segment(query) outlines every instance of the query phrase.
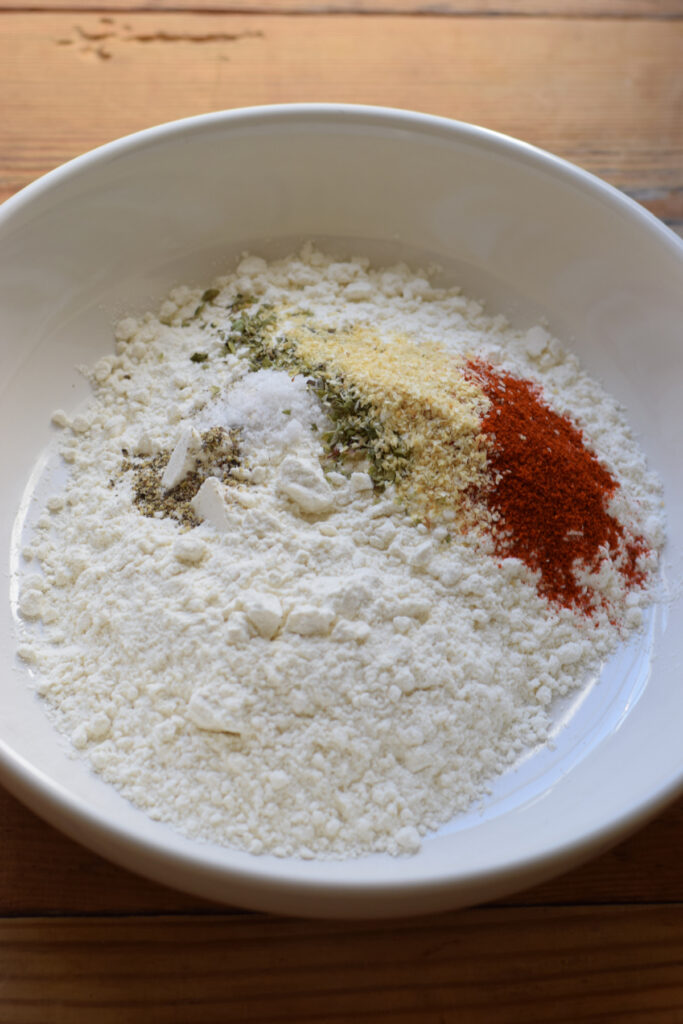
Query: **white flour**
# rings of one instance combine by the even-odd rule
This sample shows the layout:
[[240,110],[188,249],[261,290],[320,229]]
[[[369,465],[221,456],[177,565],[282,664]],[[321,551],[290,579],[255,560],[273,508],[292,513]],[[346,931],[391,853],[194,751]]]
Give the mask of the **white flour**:
[[[550,703],[586,681],[623,636],[640,625],[649,589],[619,590],[612,577],[604,583],[613,605],[589,617],[539,597],[534,575],[516,558],[496,559],[470,534],[449,533],[448,516],[434,530],[413,521],[390,487],[378,494],[364,466],[344,474],[321,462],[326,415],[305,381],[272,367],[252,373],[242,353],[227,354],[223,336],[206,327],[241,293],[314,311],[315,321],[336,328],[370,321],[379,332],[443,343],[458,354],[473,352],[515,374],[541,382],[549,405],[571,416],[621,485],[616,515],[635,523],[653,553],[663,545],[661,496],[620,410],[541,327],[517,333],[454,291],[439,290],[404,266],[373,272],[362,259],[340,264],[307,247],[299,257],[268,265],[257,257],[244,258],[233,277],[216,282],[215,306],[194,289],[178,288],[156,316],[125,320],[117,327],[117,352],[99,362],[90,375],[96,394],[86,410],[72,419],[58,412],[62,453],[72,470],[64,492],[51,497],[25,556],[28,560],[19,602],[27,627],[19,654],[37,668],[38,687],[60,728],[100,774],[146,812],[192,835],[252,851],[305,856],[349,856],[371,851],[414,852],[425,834],[464,809],[525,749],[547,738]],[[181,518],[143,515],[133,502],[136,466],[162,450],[173,452],[164,483],[171,488],[202,462],[205,482]],[[239,440],[239,461],[227,485],[202,450],[202,438],[217,425]]]

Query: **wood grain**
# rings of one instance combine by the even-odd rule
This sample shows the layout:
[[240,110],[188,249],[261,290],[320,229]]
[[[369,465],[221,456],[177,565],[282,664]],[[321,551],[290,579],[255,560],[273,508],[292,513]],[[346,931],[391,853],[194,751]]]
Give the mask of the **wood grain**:
[[416,109],[472,122],[519,137],[573,161],[634,195],[673,223],[683,218],[683,76],[671,74],[683,50],[683,23],[499,18],[419,19],[341,16],[335,18],[180,14],[105,16],[42,13],[1,15],[0,84],[4,115],[0,124],[0,194],[3,198],[59,163],[111,139],[152,124],[207,111],[246,105],[309,100],[367,103]]
[[187,0],[139,0],[40,0],[0,0],[0,11],[32,10],[110,12],[176,11],[187,10],[234,13],[291,14],[377,13],[386,15],[401,14],[478,17],[488,19],[499,16],[563,18],[676,20],[683,18],[683,5],[680,0]]
[[65,1021],[104,1024],[168,1021],[196,1024],[295,1021],[299,1024],[326,1024],[418,1021],[422,1024],[498,1022],[617,1021],[621,1024],[668,1024],[683,1019],[683,992],[680,985],[683,960],[683,919],[678,908],[644,906],[636,908],[490,908],[407,921],[352,924],[307,922],[240,914],[227,918],[44,920],[6,921],[0,925],[0,1020],[14,1024],[61,1024]]

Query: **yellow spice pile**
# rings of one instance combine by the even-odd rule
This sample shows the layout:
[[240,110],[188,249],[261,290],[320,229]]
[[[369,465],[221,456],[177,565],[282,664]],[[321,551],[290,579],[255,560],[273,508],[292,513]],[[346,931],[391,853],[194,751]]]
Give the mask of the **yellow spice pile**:
[[463,362],[436,343],[417,344],[399,336],[383,338],[369,326],[357,325],[342,332],[324,333],[303,324],[287,334],[302,361],[310,366],[322,363],[355,385],[374,410],[383,427],[401,438],[410,455],[395,485],[411,512],[422,519],[428,519],[446,508],[458,512],[459,518],[468,519],[470,512],[468,496],[482,484],[487,465],[487,451],[480,427],[482,415],[489,403],[481,389],[462,374]]

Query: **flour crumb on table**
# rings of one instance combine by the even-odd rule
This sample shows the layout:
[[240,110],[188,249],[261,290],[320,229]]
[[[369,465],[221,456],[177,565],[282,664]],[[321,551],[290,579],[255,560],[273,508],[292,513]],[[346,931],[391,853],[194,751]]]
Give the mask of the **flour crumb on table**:
[[521,332],[485,314],[479,304],[401,265],[374,271],[363,258],[340,262],[307,245],[297,256],[271,263],[252,255],[206,290],[177,287],[154,315],[124,319],[115,328],[116,349],[89,373],[94,394],[85,410],[53,413],[68,476],[63,492],[50,495],[31,539],[17,607],[23,622],[19,649],[55,722],[100,775],[145,812],[189,835],[259,854],[338,858],[377,852],[414,854],[425,835],[468,808],[522,753],[548,739],[553,702],[586,684],[617,645],[640,626],[652,596],[664,533],[661,490],[631,435],[624,413],[542,326]]

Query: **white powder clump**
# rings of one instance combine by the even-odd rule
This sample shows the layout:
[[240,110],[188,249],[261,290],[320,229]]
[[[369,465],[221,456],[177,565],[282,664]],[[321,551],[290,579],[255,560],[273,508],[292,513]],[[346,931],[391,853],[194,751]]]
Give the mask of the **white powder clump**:
[[243,430],[245,454],[257,461],[278,462],[287,450],[312,443],[311,426],[319,429],[325,421],[319,406],[311,396],[303,377],[293,379],[281,370],[264,369],[247,376],[232,389],[226,401],[212,404],[202,415],[202,420],[209,425],[221,421],[227,426]]
[[[64,492],[51,498],[29,548],[36,570],[23,578],[18,607],[25,621],[19,656],[37,671],[38,686],[56,723],[99,774],[150,815],[188,834],[256,853],[326,857],[415,853],[425,835],[483,796],[491,779],[548,736],[553,701],[585,684],[628,630],[637,628],[652,594],[646,585],[624,592],[607,568],[605,581],[588,580],[604,597],[592,616],[547,600],[538,592],[538,578],[517,558],[495,558],[483,534],[453,527],[455,513],[446,507],[439,523],[417,522],[389,476],[377,482],[378,467],[334,415],[363,413],[362,394],[341,389],[333,407],[308,374],[272,364],[247,336],[254,310],[278,314],[277,333],[304,325],[310,345],[365,324],[387,345],[395,336],[442,345],[459,357],[474,353],[507,371],[537,381],[556,412],[569,412],[621,486],[615,515],[634,524],[650,544],[643,571],[652,574],[663,538],[661,493],[631,435],[623,413],[542,327],[521,333],[485,316],[478,304],[402,266],[374,271],[365,260],[337,261],[307,246],[299,255],[270,264],[251,256],[207,291],[176,288],[156,317],[128,318],[117,326],[117,351],[94,368],[92,402],[72,418],[60,410],[52,418],[64,431],[60,454],[71,468]],[[462,414],[475,415],[480,399],[474,395]],[[385,459],[404,458],[396,441]]]

